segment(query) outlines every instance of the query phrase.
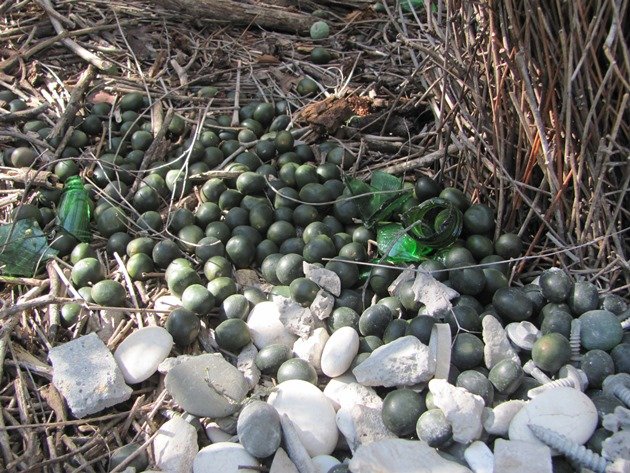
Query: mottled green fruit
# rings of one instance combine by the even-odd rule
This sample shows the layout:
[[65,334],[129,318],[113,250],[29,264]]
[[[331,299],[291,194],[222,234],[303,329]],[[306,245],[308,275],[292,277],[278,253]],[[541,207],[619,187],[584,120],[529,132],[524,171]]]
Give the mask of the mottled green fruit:
[[488,379],[500,394],[508,395],[514,392],[520,385],[524,377],[524,373],[520,363],[510,359],[503,359],[494,366],[493,366],[488,375]]
[[571,353],[570,345],[568,339],[564,336],[558,333],[550,333],[544,335],[535,342],[532,351],[532,359],[539,368],[550,373],[556,373],[561,367],[567,363],[570,357]]
[[402,388],[389,392],[383,401],[381,414],[383,422],[390,431],[399,436],[404,436],[409,435],[415,432],[417,423],[419,418],[426,410],[426,406],[422,394],[407,388]]
[[581,342],[584,349],[589,350],[600,349],[606,351],[611,350],[621,342],[623,337],[623,331],[619,319],[611,312],[604,310],[592,310],[582,314],[579,318],[581,325]]

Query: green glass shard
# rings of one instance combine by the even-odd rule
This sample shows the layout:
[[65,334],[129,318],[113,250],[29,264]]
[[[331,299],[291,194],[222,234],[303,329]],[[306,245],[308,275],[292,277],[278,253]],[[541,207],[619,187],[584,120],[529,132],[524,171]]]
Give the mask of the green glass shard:
[[372,175],[370,185],[364,182],[349,176],[344,176],[345,185],[356,199],[355,201],[364,225],[369,228],[374,226],[379,223],[389,221],[392,215],[401,209],[402,205],[412,196],[412,188],[404,188],[402,179],[396,177],[384,172],[376,171]]
[[427,259],[427,255],[432,252],[432,248],[421,245],[418,241],[407,234],[403,226],[396,223],[377,226],[377,246],[379,254],[383,257],[383,261],[395,263],[408,263],[421,262]]
[[91,241],[91,233],[89,227],[93,205],[88,193],[85,189],[82,179],[78,176],[72,176],[66,181],[60,203],[57,209],[57,224],[83,243]]
[[432,248],[443,248],[452,244],[460,236],[463,225],[463,213],[447,200],[436,197],[428,200],[415,207],[408,210],[402,215],[402,223],[408,230],[409,235],[419,241],[420,244]]
[[46,237],[35,219],[24,219],[0,226],[0,262],[3,266],[2,271],[5,275],[33,277],[47,260],[55,255],[57,251],[49,247]]

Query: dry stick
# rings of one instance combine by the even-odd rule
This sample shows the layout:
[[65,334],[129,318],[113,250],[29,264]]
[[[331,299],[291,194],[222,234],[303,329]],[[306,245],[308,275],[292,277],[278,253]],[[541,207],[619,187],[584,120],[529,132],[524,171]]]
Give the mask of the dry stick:
[[[61,323],[60,309],[58,304],[50,304],[48,308],[49,330],[49,337],[54,342],[59,327]],[[50,280],[50,288],[49,295],[56,297],[61,296],[61,291],[60,280],[56,272],[49,261],[46,266],[49,282]]]
[[[63,44],[75,54],[87,62],[95,66],[100,70],[105,71],[111,70],[113,68],[113,64],[109,61],[103,60],[94,54],[90,52],[71,39],[65,38],[61,40]],[[50,22],[57,33],[61,34],[65,32],[63,25],[55,18],[51,15],[49,15]],[[54,9],[50,0],[36,0],[45,10]]]
[[240,96],[241,74],[241,70],[242,64],[241,60],[238,60],[237,63],[236,78],[234,98],[234,109],[232,118],[231,122],[231,126],[235,127],[239,125],[239,104]]
[[15,112],[12,112],[0,115],[0,123],[9,123],[22,120],[28,119],[36,116],[44,112],[49,108],[49,104],[43,104],[33,108],[31,108]]
[[83,98],[96,74],[96,69],[91,63],[81,75],[70,96],[68,103],[64,112],[51,131],[49,137],[53,139],[57,139],[64,134],[68,126],[72,123],[83,103]]
[[124,263],[118,253],[115,251],[113,255],[117,262],[120,270],[124,278],[131,298],[135,308],[137,312],[134,312],[138,326],[138,328],[143,328],[143,323],[142,318],[140,314],[137,310],[139,307],[138,301],[135,293],[133,284],[131,278],[128,273]]
[[64,32],[39,43],[22,54],[17,53],[11,57],[1,62],[0,63],[0,71],[8,70],[21,60],[24,61],[43,50],[55,45],[60,41],[68,37],[68,32],[64,30]]
[[[387,173],[395,174],[431,164],[436,161],[443,158],[445,153],[445,149],[440,149],[421,157],[417,158],[391,166],[386,167],[380,170]],[[446,149],[446,154],[454,154],[460,150],[460,147],[456,144],[451,144]],[[368,172],[370,171],[365,171],[364,174]]]

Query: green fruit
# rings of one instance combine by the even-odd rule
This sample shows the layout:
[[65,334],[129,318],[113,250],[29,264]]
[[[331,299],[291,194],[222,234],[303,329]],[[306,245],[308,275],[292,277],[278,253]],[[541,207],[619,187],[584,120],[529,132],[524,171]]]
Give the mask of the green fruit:
[[296,230],[294,226],[290,223],[285,221],[277,221],[272,223],[267,230],[266,237],[277,245],[281,245],[283,241],[296,236]]
[[481,293],[485,286],[486,282],[483,270],[478,267],[467,267],[469,268],[454,269],[449,272],[449,277],[452,288],[461,294],[469,295],[473,296]]
[[153,261],[150,256],[144,253],[138,253],[131,256],[128,260],[126,264],[126,270],[133,281],[142,280],[146,278],[145,274],[153,272],[155,270]]
[[175,308],[169,315],[166,321],[165,326],[166,330],[171,334],[176,345],[183,348],[188,346],[194,342],[199,334],[201,327],[200,318],[194,313],[184,308]]
[[221,277],[230,277],[232,274],[232,267],[229,261],[223,256],[211,256],[204,264],[203,271],[205,276],[208,281],[211,281],[216,278]]
[[330,332],[333,332],[344,326],[349,326],[355,329],[355,331],[359,332],[359,314],[354,310],[348,307],[339,307],[333,310],[333,311],[327,320],[327,324]]
[[143,104],[143,95],[138,92],[132,92],[124,95],[121,99],[119,104],[121,111],[126,111],[131,110],[136,112],[140,110]]
[[225,246],[226,253],[230,261],[238,268],[245,268],[250,266],[253,261],[255,256],[256,248],[251,240],[241,235],[236,235],[229,239]]
[[397,436],[406,436],[415,432],[417,422],[420,417],[426,410],[426,405],[422,395],[411,389],[407,388],[399,388],[387,394],[384,399],[381,414],[384,425]]
[[495,247],[495,253],[501,257],[505,259],[516,258],[520,256],[522,252],[523,248],[523,243],[521,239],[517,234],[507,233],[500,236],[494,243]]
[[473,332],[481,332],[482,328],[481,319],[475,309],[467,305],[461,304],[463,305],[457,305],[445,313],[444,321],[450,325],[451,331],[453,333],[458,333],[460,329]]
[[67,328],[76,323],[78,320],[82,310],[82,307],[79,303],[67,303],[62,306],[60,311],[61,315],[61,321],[63,326]]
[[182,257],[182,252],[175,242],[171,240],[162,240],[157,242],[152,251],[152,258],[158,268],[167,268],[172,261],[178,258]]
[[615,373],[615,365],[612,356],[602,350],[596,349],[586,352],[581,358],[580,363],[580,367],[586,375],[588,382],[588,386],[591,388],[601,388],[603,382],[606,377]]
[[286,285],[290,284],[293,280],[304,276],[303,267],[304,258],[300,255],[294,253],[290,253],[281,257],[277,262],[275,271],[276,273],[277,279],[281,284]]
[[569,339],[573,317],[567,312],[557,310],[543,316],[543,319],[540,328],[542,334],[544,335],[550,333],[558,333]]
[[91,295],[95,303],[99,305],[113,307],[120,307],[124,305],[127,296],[127,292],[124,286],[120,283],[116,281],[106,279],[98,282],[92,287]]
[[364,336],[373,335],[382,339],[384,333],[387,327],[393,318],[391,310],[387,306],[376,304],[366,309],[361,315],[359,319],[359,333]]
[[359,279],[359,270],[357,265],[341,261],[336,257],[331,260],[326,262],[325,268],[334,272],[340,279],[342,289],[350,288],[356,285]]
[[[221,316],[227,319],[233,319],[235,318],[245,320],[250,312],[250,302],[243,294],[232,294],[225,299],[221,305],[220,310]],[[260,300],[265,300],[263,296]]]
[[599,305],[599,296],[597,288],[594,284],[587,282],[576,282],[573,287],[567,299],[567,302],[572,312],[575,316],[579,316],[586,312],[597,309]]
[[71,280],[76,288],[87,286],[99,282],[105,278],[104,269],[98,260],[92,257],[88,257],[82,259],[75,264],[71,272]]
[[456,386],[464,388],[470,393],[478,395],[483,398],[484,403],[487,407],[491,407],[494,397],[494,389],[492,384],[487,377],[478,371],[474,370],[468,370],[461,372],[457,378]]
[[369,284],[372,290],[379,296],[384,297],[388,295],[388,289],[392,282],[399,276],[400,272],[392,266],[391,268],[384,266],[379,266],[377,267],[373,267],[369,278]]
[[311,38],[315,40],[319,40],[324,39],[328,37],[330,33],[330,27],[325,21],[321,20],[312,24],[310,28],[310,34]]
[[470,202],[467,196],[460,190],[456,188],[452,187],[448,187],[440,192],[439,197],[446,200],[450,202],[457,208],[464,213],[470,206]]
[[356,161],[356,156],[352,155],[349,151],[341,147],[337,147],[332,149],[327,153],[326,158],[326,162],[331,163],[339,167],[344,170],[348,170],[353,166]]
[[419,203],[421,203],[431,198],[438,197],[441,191],[441,187],[431,178],[427,176],[420,176],[416,181],[414,185],[414,194]]
[[426,315],[418,315],[409,321],[406,331],[406,335],[411,335],[417,338],[426,345],[428,345],[430,340],[432,330],[437,320],[434,317]]
[[244,321],[238,318],[232,318],[222,322],[216,327],[215,331],[216,341],[220,348],[232,353],[238,353],[243,347],[251,342],[251,338],[248,326]]
[[315,298],[320,289],[320,287],[314,282],[309,279],[302,277],[292,280],[289,286],[291,297],[294,301],[305,307],[309,307]]
[[38,156],[35,150],[28,147],[18,147],[12,151],[10,160],[13,167],[31,167],[34,163]]
[[505,358],[492,367],[487,377],[499,394],[509,395],[516,391],[523,381],[524,373],[520,363],[514,360]]
[[322,263],[324,259],[334,258],[337,254],[336,248],[331,238],[326,235],[318,235],[310,240],[304,245],[303,254],[304,260],[309,263]]
[[317,373],[314,367],[306,361],[300,358],[291,358],[281,364],[277,371],[277,382],[281,383],[288,380],[297,379],[306,381],[317,386]]
[[558,333],[551,333],[542,336],[535,342],[532,351],[532,359],[539,368],[550,373],[555,373],[570,360],[571,351],[568,339],[564,336]]
[[134,132],[131,138],[131,145],[132,149],[145,151],[149,148],[153,141],[153,136],[150,132],[142,130],[137,130],[139,131]]
[[122,209],[114,206],[106,209],[96,217],[97,228],[103,237],[108,238],[118,232],[126,232],[128,225],[128,218]]
[[197,273],[193,268],[180,266],[174,268],[165,276],[168,287],[171,293],[180,298],[186,288],[194,284],[201,284],[202,281]]
[[311,52],[310,56],[311,60],[315,64],[328,64],[332,59],[332,55],[328,49],[321,47],[315,47]]
[[134,454],[134,459],[127,463],[128,467],[132,468],[136,471],[145,471],[149,464],[149,459],[146,450],[142,450],[137,455],[138,450],[141,448],[139,444],[134,443],[128,444],[118,448],[111,452],[108,469],[107,471],[111,471],[117,467],[130,456]]
[[400,319],[393,319],[388,325],[383,335],[383,341],[385,345],[401,337],[405,336],[407,327],[407,321]]
[[469,370],[481,365],[483,361],[484,353],[484,345],[480,338],[471,333],[461,332],[455,338],[452,349],[451,360],[452,364],[460,370]]
[[563,270],[556,268],[550,268],[542,273],[539,280],[539,285],[541,288],[543,296],[549,301],[557,303],[565,301],[573,290],[573,282],[570,277]]
[[277,133],[274,141],[276,149],[279,154],[294,150],[293,149],[294,145],[294,139],[292,134],[288,131],[282,130]]
[[282,344],[270,344],[260,349],[256,356],[255,363],[262,374],[269,375],[275,377],[280,366],[292,357],[291,349]]
[[114,253],[118,253],[120,255],[124,255],[126,252],[126,248],[129,243],[132,239],[131,235],[125,232],[116,232],[108,238],[106,249],[108,255],[113,256]]
[[261,264],[261,273],[263,277],[268,283],[273,285],[277,285],[281,284],[277,276],[276,269],[279,262],[285,255],[278,253],[274,253],[269,255],[265,258]]
[[580,329],[582,347],[587,350],[591,350],[600,349],[608,352],[621,343],[623,336],[623,331],[619,319],[611,312],[604,310],[592,310],[582,314],[579,318],[581,325],[581,331]]
[[208,281],[207,288],[210,292],[214,296],[216,303],[221,304],[230,296],[237,293],[237,289],[235,281],[229,277],[220,276]]
[[505,287],[497,290],[493,296],[492,303],[497,312],[502,319],[518,322],[530,319],[533,313],[533,305],[522,289],[514,287]]
[[200,316],[207,315],[215,306],[214,296],[208,291],[206,287],[201,284],[192,284],[184,290],[181,296],[182,306],[186,309]]
[[298,94],[305,97],[313,95],[319,91],[319,87],[317,83],[312,79],[307,77],[300,80],[296,88]]
[[80,243],[76,246],[75,246],[70,255],[70,259],[71,263],[75,265],[81,260],[87,258],[96,258],[97,254],[95,250],[91,247],[89,243]]

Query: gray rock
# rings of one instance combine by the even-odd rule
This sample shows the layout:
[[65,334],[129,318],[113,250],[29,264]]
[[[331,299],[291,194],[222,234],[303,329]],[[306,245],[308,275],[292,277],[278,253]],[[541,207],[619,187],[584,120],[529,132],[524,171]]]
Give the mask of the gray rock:
[[303,269],[305,276],[317,284],[323,289],[331,293],[336,296],[339,296],[341,291],[341,282],[339,276],[334,272],[328,269],[318,267],[318,266],[304,262],[303,265]]
[[502,439],[497,439],[494,444],[494,459],[495,457],[494,471],[498,472],[515,473],[552,473],[552,464],[551,451],[547,446],[524,441],[510,441]]
[[516,351],[512,346],[509,340],[505,330],[497,319],[491,315],[486,315],[482,321],[483,330],[482,335],[484,343],[484,359],[486,367],[490,369],[504,359],[511,359],[520,364],[520,360]]
[[156,465],[164,472],[168,473],[191,472],[194,459],[198,452],[197,433],[195,428],[189,423],[179,416],[175,416],[162,425],[153,441],[153,449]]
[[474,441],[464,450],[464,458],[474,473],[493,473],[494,469],[494,458],[493,453],[487,445],[480,441]]
[[323,327],[323,322],[313,314],[309,308],[302,307],[301,305],[289,298],[278,296],[274,300],[279,313],[279,319],[288,332],[303,338],[308,337],[316,328]]
[[299,473],[295,465],[288,456],[284,449],[279,448],[274,456],[272,463],[269,470],[269,473]]
[[622,430],[615,433],[610,437],[605,440],[602,444],[602,456],[611,461],[617,458],[622,458],[626,460],[630,460],[630,430]]
[[111,352],[95,333],[87,335],[53,348],[49,352],[49,356],[53,369],[53,384],[65,398],[72,413],[79,418],[95,413],[129,399],[133,390],[125,384],[123,375],[118,366]]
[[261,372],[255,364],[255,358],[258,352],[258,351],[254,344],[250,343],[241,349],[237,359],[237,369],[242,372],[250,388],[253,389],[258,383],[261,376]]
[[277,450],[280,445],[282,434],[279,415],[275,408],[263,401],[252,401],[243,408],[239,415],[237,425],[237,434],[241,445],[252,455],[258,458],[265,458],[271,455]]
[[293,353],[298,357],[310,363],[315,368],[318,373],[321,373],[321,359],[324,348],[330,336],[325,328],[321,327],[315,329],[308,337],[297,339],[293,345]]
[[515,415],[528,403],[523,400],[516,399],[506,401],[497,405],[493,408],[484,408],[483,427],[490,434],[503,437],[507,437],[510,423]]
[[334,308],[335,299],[333,295],[326,291],[320,289],[317,294],[315,298],[309,307],[312,314],[320,320],[323,320],[329,317],[332,312]]
[[466,389],[449,384],[446,380],[438,380],[434,379],[429,382],[429,388],[433,396],[433,402],[437,408],[441,409],[447,419],[452,424],[453,438],[456,442],[465,444],[469,443],[480,438],[482,431],[482,415],[484,407],[484,401],[480,396],[470,393]]
[[471,470],[455,462],[445,459],[433,448],[428,446],[425,442],[400,439],[386,439],[364,445],[358,448],[349,464],[350,471],[364,473],[449,473],[471,473]]
[[435,371],[436,361],[428,346],[419,341],[415,336],[404,336],[378,348],[372,352],[368,358],[356,367],[352,371],[359,383],[368,386],[382,386],[386,387],[399,386],[411,386],[431,379]]
[[201,417],[219,418],[228,416],[238,410],[248,391],[249,387],[242,373],[227,361],[219,354],[205,354],[196,356],[173,367],[167,374],[165,378],[165,385],[166,389],[180,407],[192,414]]
[[358,404],[350,407],[342,407],[337,411],[336,418],[337,427],[344,436],[350,449],[354,452],[361,446],[377,441],[390,438],[397,438],[397,436],[387,429],[382,419],[381,409]]

